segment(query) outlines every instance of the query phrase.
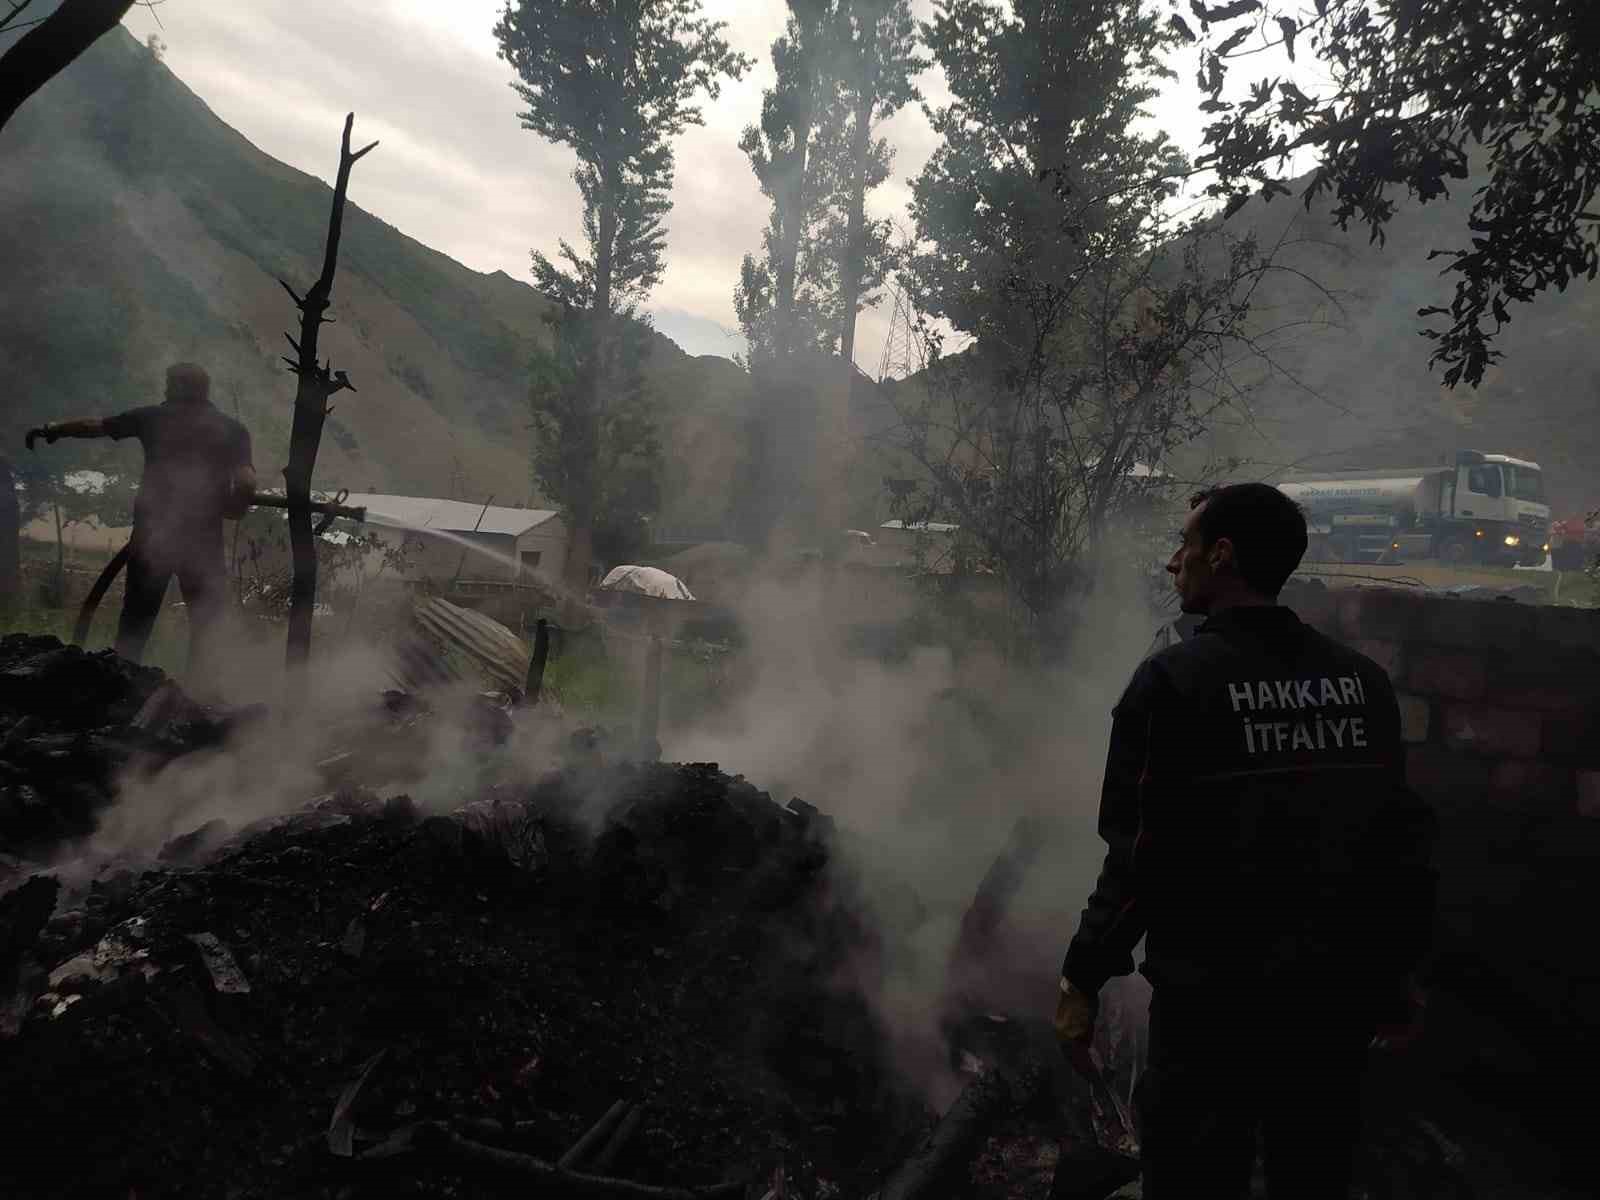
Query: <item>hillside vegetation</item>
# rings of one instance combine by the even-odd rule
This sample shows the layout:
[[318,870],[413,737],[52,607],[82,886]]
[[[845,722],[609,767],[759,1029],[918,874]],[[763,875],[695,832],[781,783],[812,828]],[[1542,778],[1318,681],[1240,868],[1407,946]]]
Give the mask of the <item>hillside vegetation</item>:
[[[0,299],[0,368],[8,382],[8,438],[30,423],[84,413],[106,413],[159,399],[163,367],[178,358],[208,365],[218,406],[239,412],[255,435],[257,469],[270,481],[285,460],[293,382],[278,360],[293,313],[277,279],[305,286],[319,268],[331,193],[325,183],[267,157],[222,121],[123,29],[110,33],[31,101],[0,137],[0,252],[9,285]],[[347,211],[332,326],[324,331],[323,349],[360,389],[339,398],[316,472],[318,485],[530,502],[527,362],[532,348],[546,339],[550,301],[505,273],[476,273],[363,211],[354,201]],[[682,521],[721,520],[733,469],[731,439],[708,437],[708,426],[739,422],[747,397],[744,372],[727,360],[689,357],[664,337],[656,337],[647,371],[666,424],[665,514]],[[339,131],[329,127],[330,164]]]
[[1296,200],[1254,201],[1229,222],[1230,227],[1254,228],[1264,247],[1282,243],[1278,260],[1332,292],[1329,298],[1292,273],[1271,275],[1252,299],[1255,323],[1263,329],[1299,321],[1313,322],[1278,337],[1271,371],[1258,364],[1242,366],[1237,375],[1252,383],[1249,420],[1231,420],[1214,431],[1210,449],[1256,462],[1263,473],[1282,466],[1345,467],[1433,464],[1465,447],[1532,459],[1543,464],[1552,507],[1558,516],[1600,507],[1600,285],[1580,283],[1516,308],[1497,342],[1505,360],[1489,369],[1481,386],[1445,389],[1428,367],[1430,344],[1421,334],[1420,307],[1449,303],[1454,281],[1440,272],[1447,258],[1427,259],[1431,250],[1459,247],[1468,237],[1469,187],[1447,200],[1403,206],[1387,227],[1387,244],[1370,245],[1364,231],[1339,232],[1327,219],[1325,204],[1307,210]]
[[[292,311],[276,280],[309,281],[319,265],[330,191],[321,181],[267,157],[226,124],[123,29],[102,40],[27,105],[0,137],[0,244],[8,285],[0,299],[0,368],[8,383],[8,439],[30,423],[153,401],[166,363],[188,357],[211,367],[218,405],[238,410],[254,433],[260,475],[270,481],[285,459],[292,381],[277,361]],[[1467,446],[1539,460],[1558,516],[1599,506],[1600,288],[1582,285],[1517,308],[1499,343],[1507,356],[1478,389],[1444,390],[1430,373],[1416,309],[1448,299],[1450,285],[1426,254],[1465,239],[1466,194],[1399,212],[1381,248],[1286,199],[1246,207],[1229,225],[1281,246],[1278,259],[1332,292],[1331,299],[1289,273],[1270,279],[1252,298],[1259,326],[1294,326],[1275,338],[1274,369],[1241,363],[1251,412],[1216,427],[1203,450],[1248,461],[1247,473],[1270,475],[1281,467],[1428,464]],[[550,301],[506,273],[478,274],[351,205],[325,349],[361,390],[340,397],[319,458],[318,485],[537,502],[528,474],[527,356],[545,337]],[[663,425],[663,525],[705,527],[721,524],[736,501],[751,403],[748,376],[728,359],[689,356],[658,335],[647,372]],[[878,433],[892,408],[863,387],[852,424]],[[851,520],[887,517],[887,506],[857,495]],[[869,452],[858,473],[869,483],[882,477]]]

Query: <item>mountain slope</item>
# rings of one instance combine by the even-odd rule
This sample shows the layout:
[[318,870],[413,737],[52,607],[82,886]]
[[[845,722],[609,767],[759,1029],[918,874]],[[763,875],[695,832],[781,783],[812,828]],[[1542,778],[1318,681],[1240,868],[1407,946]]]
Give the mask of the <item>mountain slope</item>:
[[[29,103],[0,137],[0,258],[10,269],[0,308],[0,368],[11,387],[7,413],[16,426],[78,413],[104,413],[159,398],[163,368],[174,359],[195,359],[211,369],[218,406],[237,409],[255,434],[257,469],[269,480],[285,461],[293,382],[278,360],[293,313],[278,278],[303,288],[319,270],[330,197],[326,184],[267,157],[219,119],[125,30],[105,37]],[[347,209],[333,309],[337,323],[324,328],[322,348],[360,389],[339,396],[318,463],[318,486],[439,494],[520,504],[530,500],[526,362],[545,336],[549,300],[502,273],[479,275],[350,204]],[[679,420],[690,443],[707,440],[701,397],[717,397],[709,412],[737,420],[748,393],[741,370],[724,360],[692,358],[657,336],[647,372],[663,411],[669,470],[664,504],[694,520],[725,502],[730,438],[718,432],[713,462],[686,459],[677,440]]]
[[1278,262],[1315,280],[1330,296],[1289,272],[1270,274],[1253,298],[1252,315],[1258,329],[1309,321],[1274,338],[1273,369],[1247,363],[1237,374],[1254,383],[1249,420],[1233,420],[1217,430],[1210,445],[1217,453],[1242,455],[1265,469],[1294,463],[1323,468],[1434,463],[1462,448],[1508,453],[1541,462],[1554,511],[1565,514],[1600,506],[1600,285],[1581,282],[1510,309],[1512,320],[1495,342],[1505,359],[1489,369],[1480,388],[1445,389],[1426,363],[1432,345],[1420,335],[1419,307],[1450,304],[1455,276],[1440,273],[1448,259],[1428,260],[1428,253],[1465,243],[1472,182],[1447,201],[1403,205],[1386,230],[1386,245],[1370,244],[1364,228],[1341,234],[1327,219],[1327,205],[1254,201],[1229,223],[1240,232],[1253,228],[1263,248],[1278,246]]
[[[7,285],[0,297],[0,362],[10,431],[73,413],[110,412],[158,397],[165,364],[190,357],[211,367],[218,404],[239,411],[255,435],[258,470],[269,481],[285,460],[292,381],[278,361],[293,312],[276,279],[304,286],[318,271],[330,195],[327,186],[258,152],[121,29],[102,40],[25,106],[0,136],[0,257]],[[1467,446],[1540,460],[1558,514],[1600,505],[1600,288],[1583,283],[1516,309],[1498,344],[1507,356],[1478,389],[1443,390],[1429,369],[1416,309],[1449,300],[1452,283],[1426,255],[1466,237],[1467,188],[1450,201],[1401,208],[1382,247],[1332,228],[1322,207],[1252,202],[1229,225],[1277,245],[1280,262],[1318,281],[1331,299],[1290,273],[1269,276],[1252,299],[1257,325],[1290,327],[1273,339],[1273,369],[1243,361],[1235,373],[1251,387],[1249,417],[1221,423],[1204,448],[1248,460],[1252,474],[1288,465],[1345,466],[1431,462]],[[545,335],[549,301],[505,273],[478,274],[351,205],[347,214],[332,324],[323,346],[361,391],[339,396],[319,462],[319,486],[529,501],[526,360]],[[747,375],[726,359],[690,357],[659,336],[646,374],[659,406],[665,448],[662,525],[719,525],[728,512],[752,401]]]
[[[1455,277],[1440,272],[1447,259],[1428,260],[1429,252],[1460,245],[1467,237],[1472,180],[1448,201],[1403,205],[1386,229],[1386,244],[1371,244],[1364,228],[1342,233],[1329,221],[1325,202],[1306,209],[1298,200],[1252,201],[1226,224],[1233,236],[1253,235],[1274,264],[1250,295],[1249,328],[1266,357],[1232,346],[1229,373],[1240,400],[1217,417],[1205,438],[1175,455],[1168,467],[1182,478],[1234,457],[1241,461],[1234,478],[1278,478],[1285,469],[1414,466],[1447,461],[1461,448],[1506,453],[1541,463],[1553,512],[1560,517],[1600,508],[1600,283],[1581,282],[1510,309],[1511,322],[1494,342],[1504,361],[1489,368],[1481,386],[1446,389],[1427,361],[1432,344],[1421,335],[1417,309],[1451,302]],[[922,387],[916,375],[901,386]],[[887,463],[914,475],[906,463]],[[1175,246],[1173,271],[1183,251]]]

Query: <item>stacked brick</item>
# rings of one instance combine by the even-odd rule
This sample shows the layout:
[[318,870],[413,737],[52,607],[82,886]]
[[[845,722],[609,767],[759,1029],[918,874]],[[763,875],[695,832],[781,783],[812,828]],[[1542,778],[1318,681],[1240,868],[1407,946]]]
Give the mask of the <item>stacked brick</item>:
[[1432,975],[1487,1004],[1557,1061],[1584,1046],[1600,1051],[1600,961],[1591,927],[1600,906],[1600,612],[1377,589],[1335,590],[1295,584],[1283,599],[1308,622],[1368,655],[1388,670],[1397,687],[1407,748],[1407,778],[1440,815],[1440,932]]
[[1470,811],[1486,805],[1554,818],[1563,812],[1600,819],[1600,610],[1533,606],[1509,601],[1470,600],[1375,588],[1338,590],[1296,585],[1284,597],[1311,624],[1362,651],[1389,671],[1399,694],[1412,785],[1444,811]]

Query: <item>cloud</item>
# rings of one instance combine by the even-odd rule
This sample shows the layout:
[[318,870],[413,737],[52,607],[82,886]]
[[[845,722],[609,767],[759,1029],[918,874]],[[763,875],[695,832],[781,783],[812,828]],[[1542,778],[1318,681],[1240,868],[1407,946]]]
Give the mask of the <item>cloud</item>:
[[[521,130],[510,68],[498,59],[492,31],[502,0],[341,0],[340,4],[292,0],[263,5],[243,0],[210,0],[132,9],[125,23],[138,38],[157,32],[168,45],[166,62],[220,117],[269,155],[328,181],[336,165],[338,129],[346,111],[357,113],[357,137],[382,140],[381,150],[363,162],[351,200],[412,237],[484,273],[499,270],[526,281],[531,248],[555,257],[560,239],[577,240],[582,229],[572,154]],[[734,327],[732,293],[742,255],[758,247],[768,208],[736,140],[759,111],[761,90],[772,83],[769,44],[782,30],[787,9],[783,0],[706,0],[705,13],[728,24],[724,34],[734,47],[757,61],[743,80],[723,83],[719,99],[703,103],[704,125],[688,129],[675,144],[677,166],[665,277],[651,300],[660,325],[707,331]],[[937,143],[921,108],[911,105],[880,127],[896,148],[894,176],[869,200],[872,212],[905,223],[910,183]],[[1184,76],[1156,106],[1156,120],[1189,145],[1199,135],[1186,63],[1173,63]],[[863,313],[858,332],[858,360],[875,373],[890,326],[887,297],[881,311]],[[927,103],[938,105],[948,94],[935,67],[919,81]],[[913,7],[920,18],[931,16],[932,0],[916,0]],[[709,336],[692,348],[707,353]]]
[[697,356],[706,355],[728,358],[744,353],[745,343],[736,326],[722,323],[686,310],[657,305],[652,315],[654,329],[675,343],[688,354]]
[[[163,7],[159,30],[150,11],[136,8],[126,22],[137,37],[158,31],[168,46],[166,62],[220,117],[271,156],[328,181],[335,166],[339,125],[346,111],[357,112],[357,136],[383,142],[352,185],[352,200],[409,235],[479,270],[528,279],[528,251],[537,248],[554,257],[560,239],[577,240],[582,228],[571,153],[521,130],[510,68],[496,58],[491,31],[499,3],[465,0],[443,5],[412,0],[349,0],[334,7],[293,0],[262,7],[234,0],[206,4]],[[715,325],[732,325],[731,293],[740,256],[759,239],[764,202],[736,142],[741,129],[759,107],[761,89],[771,81],[766,49],[782,22],[782,2],[708,4],[710,15],[730,21],[726,36],[759,63],[743,82],[725,83],[719,101],[704,103],[705,126],[688,129],[675,146],[678,164],[666,278],[653,299],[658,311],[683,313]]]

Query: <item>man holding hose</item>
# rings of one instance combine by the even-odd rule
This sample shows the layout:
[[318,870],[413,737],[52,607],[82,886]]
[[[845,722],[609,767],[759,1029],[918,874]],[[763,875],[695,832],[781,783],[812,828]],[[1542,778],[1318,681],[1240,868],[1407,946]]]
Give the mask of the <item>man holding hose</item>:
[[26,433],[26,445],[31,451],[39,438],[52,444],[59,438],[138,438],[144,451],[144,470],[134,511],[124,599],[115,646],[120,655],[140,662],[172,576],[176,576],[190,616],[190,673],[205,669],[210,659],[210,640],[224,607],[227,592],[222,520],[242,517],[252,503],[256,487],[249,434],[242,424],[217,410],[209,400],[209,378],[203,367],[179,362],[166,371],[166,402],[103,418],[85,418],[42,426]]

